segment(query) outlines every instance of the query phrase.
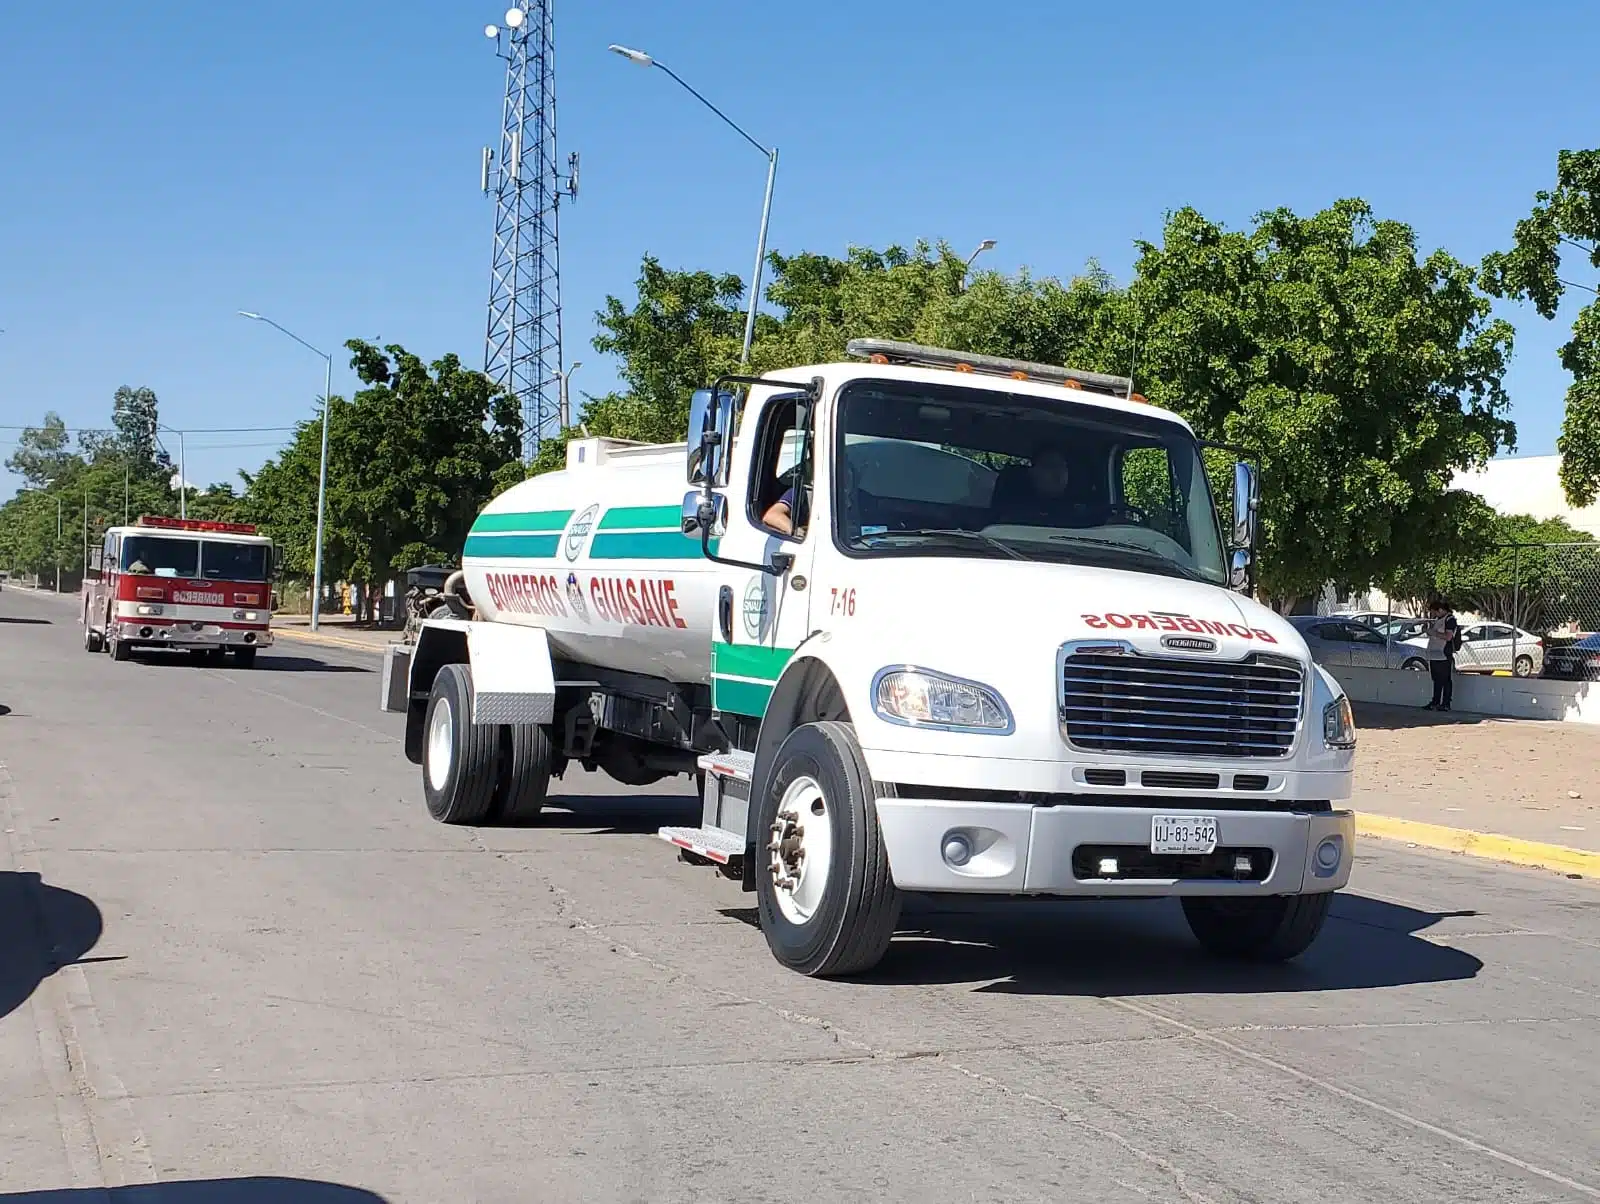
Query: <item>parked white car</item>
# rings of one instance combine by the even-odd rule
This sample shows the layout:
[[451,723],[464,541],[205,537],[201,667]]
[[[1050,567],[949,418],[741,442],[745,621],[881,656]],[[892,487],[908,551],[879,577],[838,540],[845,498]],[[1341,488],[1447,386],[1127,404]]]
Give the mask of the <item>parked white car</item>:
[[[1542,640],[1529,632],[1503,623],[1479,622],[1462,624],[1462,645],[1456,656],[1457,672],[1491,673],[1498,671],[1507,671],[1518,677],[1536,676],[1542,671],[1544,655]],[[1405,641],[1409,644],[1420,643],[1425,650],[1426,639]]]

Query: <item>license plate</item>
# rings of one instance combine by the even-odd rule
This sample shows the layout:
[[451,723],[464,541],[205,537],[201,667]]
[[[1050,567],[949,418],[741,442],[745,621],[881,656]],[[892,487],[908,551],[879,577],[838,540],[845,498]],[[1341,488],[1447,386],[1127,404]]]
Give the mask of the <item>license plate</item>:
[[1218,839],[1218,825],[1215,817],[1195,815],[1158,815],[1152,817],[1150,851],[1156,854],[1209,854],[1215,850]]

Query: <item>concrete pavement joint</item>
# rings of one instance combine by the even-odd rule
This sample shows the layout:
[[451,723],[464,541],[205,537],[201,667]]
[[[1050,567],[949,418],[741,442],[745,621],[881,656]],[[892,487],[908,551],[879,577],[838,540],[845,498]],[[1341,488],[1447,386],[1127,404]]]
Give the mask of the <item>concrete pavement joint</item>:
[[[38,986],[30,1003],[46,1074],[57,1093],[61,1137],[71,1171],[80,1186],[119,1186],[157,1182],[148,1142],[135,1117],[125,1085],[115,1071],[87,978],[79,965],[61,965]],[[4,818],[13,861],[22,872],[35,874],[44,883],[43,867],[8,767],[0,761],[0,813]],[[91,1173],[87,1149],[92,1148],[98,1174]],[[53,955],[59,944],[47,930]]]
[[1212,1033],[1141,1004],[1123,998],[1105,997],[1108,1003],[1186,1033],[1201,1042],[1213,1045],[1238,1057],[1276,1071],[1413,1128],[1564,1187],[1577,1191],[1591,1198],[1600,1199],[1600,1188],[1570,1178],[1473,1139],[1367,1097],[1330,1081],[1224,1039]]

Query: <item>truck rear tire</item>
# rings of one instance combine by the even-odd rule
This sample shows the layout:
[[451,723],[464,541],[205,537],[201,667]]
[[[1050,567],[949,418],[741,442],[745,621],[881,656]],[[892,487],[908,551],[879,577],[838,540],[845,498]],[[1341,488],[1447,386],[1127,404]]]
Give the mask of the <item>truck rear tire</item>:
[[434,819],[447,824],[479,824],[488,819],[496,790],[500,726],[473,724],[471,711],[472,691],[470,668],[457,662],[443,666],[433,681],[424,728],[422,772],[427,808]]
[[1194,936],[1208,952],[1222,957],[1265,962],[1289,960],[1306,951],[1323,928],[1333,897],[1333,891],[1309,895],[1238,898],[1191,896],[1182,898],[1183,911]]
[[872,780],[850,724],[828,721],[802,725],[790,733],[778,750],[769,780],[754,809],[752,829],[756,842],[754,874],[761,927],[776,960],[788,967],[811,977],[844,975],[871,970],[887,952],[900,913],[901,896],[894,884],[877,815]]
[[536,724],[512,724],[501,727],[498,779],[492,805],[492,814],[497,821],[508,823],[528,822],[537,818],[547,797],[552,765],[553,752],[547,729]]
[[103,649],[101,634],[93,629],[85,614],[84,623],[84,647],[86,652],[93,653],[98,653]]

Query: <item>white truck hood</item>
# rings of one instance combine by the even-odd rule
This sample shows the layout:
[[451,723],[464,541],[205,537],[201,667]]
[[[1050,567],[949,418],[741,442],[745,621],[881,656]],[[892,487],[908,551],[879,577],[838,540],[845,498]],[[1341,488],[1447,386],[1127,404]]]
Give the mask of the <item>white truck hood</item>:
[[[1006,757],[1050,761],[1103,759],[1098,755],[1069,754],[1060,737],[1058,650],[1070,640],[1117,639],[1149,654],[1239,660],[1259,651],[1299,661],[1311,686],[1312,707],[1330,701],[1339,687],[1314,667],[1301,635],[1276,613],[1230,590],[1178,578],[1082,566],[930,557],[841,560],[838,580],[819,579],[813,587],[811,627],[822,632],[807,643],[834,666],[853,715],[873,716],[871,681],[879,669],[908,664],[982,683],[998,691],[1014,716],[1016,732],[989,746],[981,736],[951,737],[892,725],[876,718],[857,721],[863,748],[946,752],[957,756]],[[854,614],[831,612],[835,589],[856,589]]]
[[[857,592],[856,614],[828,625],[841,635],[853,627],[871,627],[873,641],[887,653],[902,647],[922,657],[936,652],[942,660],[1025,656],[1030,660],[1044,649],[1053,652],[1067,640],[1096,638],[1121,639],[1148,653],[1178,650],[1236,660],[1253,651],[1271,651],[1308,663],[1310,658],[1301,635],[1274,611],[1228,589],[1184,579],[1085,566],[927,557],[887,557],[842,561],[839,572]],[[813,627],[829,613],[830,580],[813,599]]]

